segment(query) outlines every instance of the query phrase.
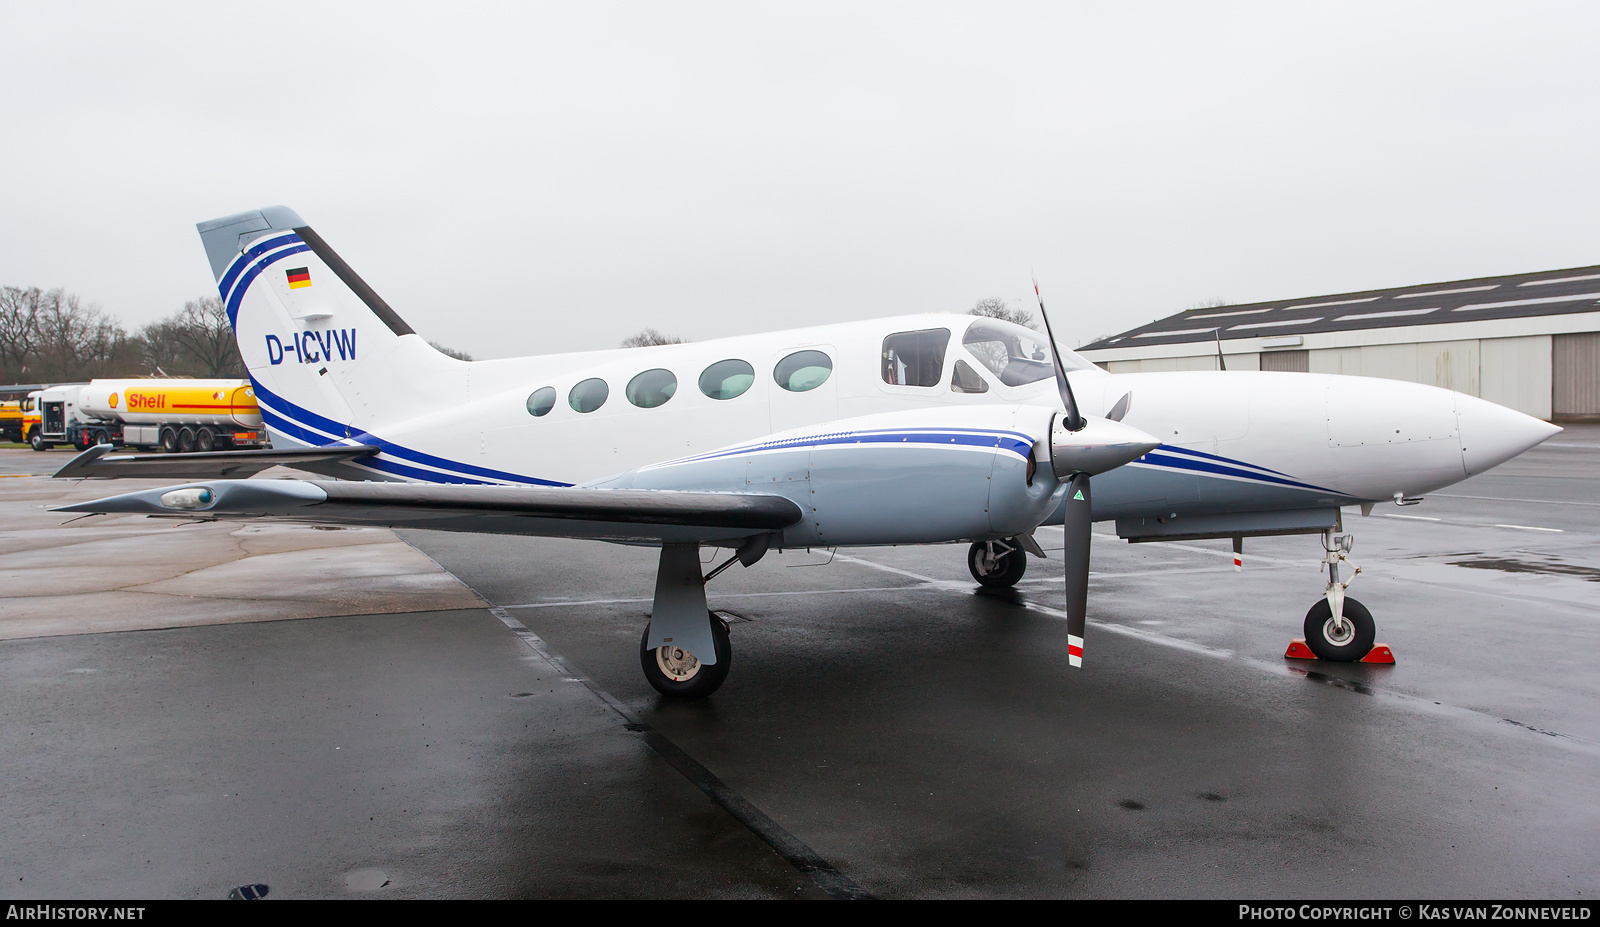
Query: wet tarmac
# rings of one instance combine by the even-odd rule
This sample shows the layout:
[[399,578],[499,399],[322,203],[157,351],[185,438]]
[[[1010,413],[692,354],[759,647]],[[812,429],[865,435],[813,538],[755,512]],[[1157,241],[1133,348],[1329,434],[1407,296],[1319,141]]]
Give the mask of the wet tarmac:
[[[1281,655],[1321,588],[1316,538],[1251,540],[1240,575],[1224,542],[1127,546],[1098,526],[1084,670],[1067,669],[1059,560],[1034,561],[1015,595],[977,593],[960,546],[776,554],[714,580],[711,604],[731,616],[734,657],[730,681],[706,703],[663,703],[641,678],[636,650],[653,586],[653,551],[592,543],[403,532],[401,536],[493,606],[419,611],[401,604],[370,614],[0,640],[0,893],[8,897],[125,895],[222,898],[239,885],[270,884],[272,897],[824,897],[854,892],[882,897],[1593,897],[1600,885],[1600,674],[1592,657],[1600,640],[1600,428],[1573,428],[1515,462],[1409,507],[1346,514],[1361,572],[1350,592],[1370,607],[1395,667],[1288,662]],[[28,452],[0,451],[0,472],[27,467]],[[0,505],[32,480],[0,480]]]

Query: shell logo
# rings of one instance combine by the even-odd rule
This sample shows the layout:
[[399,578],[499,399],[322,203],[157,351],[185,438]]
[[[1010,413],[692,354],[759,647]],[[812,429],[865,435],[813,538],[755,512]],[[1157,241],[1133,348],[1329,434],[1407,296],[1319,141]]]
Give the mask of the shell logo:
[[108,401],[110,408],[115,409],[118,404],[118,394],[114,392],[110,394]]

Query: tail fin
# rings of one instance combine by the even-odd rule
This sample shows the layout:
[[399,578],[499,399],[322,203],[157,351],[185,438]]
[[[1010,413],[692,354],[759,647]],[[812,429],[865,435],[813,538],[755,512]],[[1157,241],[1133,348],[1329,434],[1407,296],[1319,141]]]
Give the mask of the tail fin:
[[441,405],[451,383],[464,377],[464,364],[433,350],[292,209],[276,206],[198,223],[198,229],[266,422],[278,446],[320,446],[363,435],[373,427]]

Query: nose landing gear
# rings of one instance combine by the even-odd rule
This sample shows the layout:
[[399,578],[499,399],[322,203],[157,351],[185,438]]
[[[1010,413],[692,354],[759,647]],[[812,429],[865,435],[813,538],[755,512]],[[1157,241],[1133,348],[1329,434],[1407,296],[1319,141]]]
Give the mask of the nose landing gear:
[[1009,588],[1017,584],[1025,574],[1027,554],[1042,558],[1046,555],[1030,532],[1029,534],[998,540],[973,542],[969,549],[969,570],[974,579],[985,587],[994,589]]
[[[1305,640],[1292,643],[1285,657],[1305,659],[1313,658],[1336,662],[1393,663],[1392,653],[1386,645],[1375,645],[1375,622],[1370,612],[1363,604],[1346,594],[1349,585],[1362,570],[1349,562],[1347,555],[1353,547],[1352,535],[1338,535],[1330,528],[1323,533],[1324,558],[1320,567],[1330,575],[1324,598],[1317,601],[1306,614],[1304,625]],[[1350,578],[1340,581],[1340,565],[1352,566]]]
[[969,549],[969,570],[976,581],[987,588],[1009,588],[1021,580],[1026,570],[1026,555],[1018,545],[1007,540],[974,542]]

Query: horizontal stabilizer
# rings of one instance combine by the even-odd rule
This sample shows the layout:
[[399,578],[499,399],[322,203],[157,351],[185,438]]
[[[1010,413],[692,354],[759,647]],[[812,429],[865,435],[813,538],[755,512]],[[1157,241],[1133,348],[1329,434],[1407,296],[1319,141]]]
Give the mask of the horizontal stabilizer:
[[371,446],[341,446],[335,447],[196,452],[106,456],[113,448],[109,443],[89,448],[75,457],[54,474],[52,478],[93,479],[136,478],[157,479],[244,479],[275,466],[308,468],[319,464],[342,463],[377,453],[379,448]]
[[779,530],[798,523],[804,515],[797,503],[773,494],[650,490],[285,480],[268,479],[197,482],[142,491],[51,509],[58,512],[98,514],[131,514],[233,520],[284,519],[300,523],[429,529],[480,533],[653,542],[721,542]]

